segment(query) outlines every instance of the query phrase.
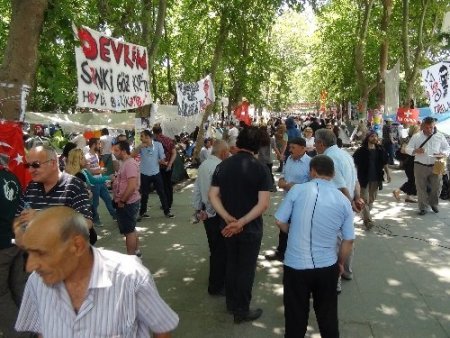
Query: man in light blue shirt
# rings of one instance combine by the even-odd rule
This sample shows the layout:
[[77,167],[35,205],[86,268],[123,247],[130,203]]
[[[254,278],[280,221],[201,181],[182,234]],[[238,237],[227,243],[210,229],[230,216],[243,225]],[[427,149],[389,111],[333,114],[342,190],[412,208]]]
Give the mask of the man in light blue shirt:
[[[334,175],[334,168],[333,161],[328,156],[318,155],[310,161],[310,175],[312,180],[304,184],[298,184],[291,188],[275,214],[276,221],[281,230],[289,233],[284,265],[284,277],[285,337],[303,337],[306,332],[309,313],[310,295],[312,294],[317,319],[322,337],[339,337],[337,309],[337,298],[336,285],[338,277],[344,270],[344,262],[352,250],[354,237],[353,214],[350,201],[342,197],[342,194],[331,181]],[[343,238],[337,254],[336,247],[336,237],[341,233]]]
[[140,186],[141,200],[139,216],[137,220],[140,221],[144,218],[148,218],[147,207],[150,190],[150,185],[153,183],[155,189],[159,197],[165,216],[169,218],[174,218],[173,214],[171,214],[168,202],[164,190],[162,178],[160,171],[160,164],[165,165],[167,164],[163,147],[161,143],[153,140],[152,133],[148,130],[143,130],[140,135],[141,144],[133,150],[132,155],[134,157],[138,155],[140,156],[140,170],[141,174],[140,179]]
[[197,178],[194,185],[193,202],[193,206],[196,211],[196,218],[203,221],[208,241],[210,252],[210,265],[208,287],[208,293],[211,295],[225,295],[226,255],[225,237],[221,233],[221,219],[212,206],[209,200],[208,193],[211,186],[211,180],[217,165],[225,159],[229,157],[229,147],[225,140],[216,140],[212,146],[212,152],[200,166],[197,173]]
[[[332,130],[324,129],[318,129],[315,134],[315,146],[318,153],[329,156],[333,161],[335,170],[335,174],[332,181],[336,186],[348,199],[351,203],[354,211],[359,212],[361,211],[365,201],[360,196],[360,187],[358,182],[356,169],[353,158],[348,152],[340,148],[336,144],[336,137]],[[352,262],[353,258],[353,251],[348,258],[342,278],[349,280],[353,278]],[[337,288],[339,293],[341,290],[341,279],[339,278]],[[341,238],[338,236],[338,245]]]
[[[289,144],[289,150],[291,154],[286,161],[283,170],[281,178],[279,179],[278,186],[287,192],[296,184],[308,182],[310,178],[309,173],[309,166],[311,159],[306,153],[306,140],[302,138],[298,137],[291,140]],[[276,260],[283,261],[288,238],[287,233],[280,231],[279,234],[279,239],[278,246],[274,254],[264,256],[268,260]]]

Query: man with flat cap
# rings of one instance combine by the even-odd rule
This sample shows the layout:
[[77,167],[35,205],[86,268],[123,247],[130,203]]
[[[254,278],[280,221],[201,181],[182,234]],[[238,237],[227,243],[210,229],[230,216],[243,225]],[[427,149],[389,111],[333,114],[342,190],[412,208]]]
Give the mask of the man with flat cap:
[[20,245],[30,254],[26,265],[27,271],[32,272],[27,282],[15,329],[19,331],[32,331],[45,338],[76,337],[151,337],[170,337],[170,331],[174,330],[178,324],[178,316],[160,297],[150,272],[144,267],[136,257],[96,248],[90,246],[87,221],[81,214],[68,207],[59,206],[46,209],[35,214],[24,230]]
[[[278,182],[278,187],[284,190],[285,194],[296,184],[308,182],[310,178],[309,173],[310,171],[309,166],[311,159],[306,153],[307,150],[306,145],[306,141],[304,138],[296,137],[289,142],[289,150],[291,155],[288,157],[284,166],[282,174]],[[279,241],[278,246],[274,254],[264,256],[269,260],[276,260],[283,261],[288,239],[288,234],[280,230],[279,233]]]

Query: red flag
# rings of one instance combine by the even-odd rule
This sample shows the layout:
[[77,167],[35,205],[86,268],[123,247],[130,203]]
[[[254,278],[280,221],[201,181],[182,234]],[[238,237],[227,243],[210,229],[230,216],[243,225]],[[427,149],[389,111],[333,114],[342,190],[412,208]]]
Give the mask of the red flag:
[[400,123],[412,124],[416,124],[418,120],[419,116],[419,110],[414,108],[415,109],[411,109],[406,107],[399,107],[397,113],[397,121]]
[[243,101],[241,104],[234,109],[234,113],[237,120],[242,121],[246,124],[250,126],[252,121],[249,115],[249,105],[248,101]]
[[31,177],[24,165],[25,161],[25,156],[22,127],[18,123],[9,122],[0,123],[0,155],[5,155],[9,158],[8,169],[16,175],[23,189],[27,186],[31,179]]

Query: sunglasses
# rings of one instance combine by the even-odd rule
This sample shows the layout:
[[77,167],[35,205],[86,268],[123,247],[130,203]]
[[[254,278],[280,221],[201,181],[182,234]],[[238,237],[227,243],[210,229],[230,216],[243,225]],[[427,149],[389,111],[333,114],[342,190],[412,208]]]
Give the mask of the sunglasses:
[[33,163],[25,163],[24,165],[26,169],[29,169],[31,167],[35,169],[37,169],[41,167],[42,165],[51,161],[54,161],[51,159],[49,160],[48,160],[44,162],[36,161],[31,162]]

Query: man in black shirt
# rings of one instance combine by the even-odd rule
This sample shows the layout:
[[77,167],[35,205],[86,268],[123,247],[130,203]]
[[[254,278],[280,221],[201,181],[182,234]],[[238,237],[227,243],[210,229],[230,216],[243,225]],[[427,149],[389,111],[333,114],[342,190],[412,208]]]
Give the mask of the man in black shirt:
[[263,231],[263,225],[262,214],[269,206],[270,201],[271,177],[266,166],[257,160],[254,155],[259,150],[259,129],[251,127],[242,129],[237,139],[237,145],[239,152],[218,165],[213,175],[209,196],[212,206],[221,217],[227,253],[226,290],[226,303],[228,311],[234,313],[234,323],[254,320],[260,317],[262,313],[261,309],[249,310],[258,254],[260,249]]
[[391,180],[390,173],[388,166],[388,160],[387,155],[383,148],[379,143],[378,135],[374,131],[370,131],[367,135],[362,144],[361,147],[356,150],[353,156],[361,189],[360,195],[364,200],[365,204],[361,211],[365,229],[370,230],[374,225],[370,215],[370,210],[377,196],[377,192],[383,181],[383,169],[385,170],[388,184]]

